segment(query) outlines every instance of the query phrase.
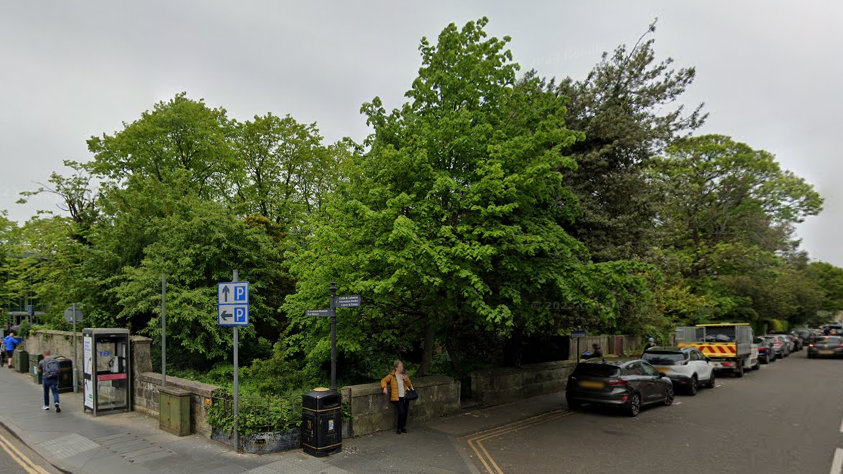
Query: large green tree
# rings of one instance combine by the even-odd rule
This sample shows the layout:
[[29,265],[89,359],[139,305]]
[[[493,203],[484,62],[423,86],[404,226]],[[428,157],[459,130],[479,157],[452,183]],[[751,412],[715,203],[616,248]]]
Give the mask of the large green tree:
[[551,89],[560,96],[567,98],[567,123],[569,128],[584,132],[585,138],[569,145],[564,150],[578,165],[575,169],[563,171],[565,185],[579,200],[580,214],[574,223],[564,222],[564,227],[588,247],[596,261],[652,258],[652,249],[658,244],[654,232],[654,219],[659,207],[659,194],[647,180],[646,171],[649,160],[657,156],[676,139],[686,136],[701,126],[706,116],[701,112],[702,105],[688,112],[679,102],[697,74],[693,67],[675,69],[671,58],[661,61],[656,60],[655,40],[649,37],[655,30],[654,23],[632,48],[622,44],[611,53],[604,53],[602,59],[583,80],[565,79]]
[[[516,88],[517,67],[507,46],[509,39],[488,38],[485,32],[486,18],[460,28],[452,24],[442,31],[436,44],[421,40],[422,65],[403,106],[388,113],[378,97],[361,108],[375,132],[366,140],[370,150],[355,161],[351,176],[340,187],[310,245],[295,255],[292,271],[298,282],[296,295],[288,299],[287,311],[305,327],[320,324],[300,316],[306,308],[324,302],[327,282],[336,277],[345,291],[362,293],[370,305],[358,311],[359,316],[343,321],[341,349],[350,357],[367,350],[399,350],[422,346],[421,374],[429,369],[435,342],[441,340],[455,360],[460,337],[470,334],[498,341],[498,336],[554,329],[563,314],[580,312],[598,319],[615,317],[619,301],[643,285],[628,265],[618,264],[600,267],[589,264],[588,249],[566,232],[560,223],[571,222],[577,213],[576,200],[562,184],[562,172],[576,168],[575,161],[561,153],[583,136],[566,128],[564,100],[549,92],[538,78],[530,76]],[[318,356],[325,356],[324,338],[315,347]]]

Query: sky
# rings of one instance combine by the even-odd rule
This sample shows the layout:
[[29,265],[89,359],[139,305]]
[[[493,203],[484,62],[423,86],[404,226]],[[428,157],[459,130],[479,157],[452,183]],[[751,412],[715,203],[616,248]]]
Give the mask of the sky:
[[704,102],[709,118],[701,133],[721,133],[776,154],[782,165],[813,183],[826,200],[823,213],[799,226],[798,233],[812,258],[843,266],[843,247],[837,244],[843,212],[843,190],[837,138],[843,94],[835,92],[843,72],[843,1],[746,0],[630,1],[388,1],[329,2],[321,1],[139,1],[0,1],[0,206],[15,220],[24,221],[39,209],[57,210],[55,198],[44,195],[25,205],[15,204],[21,191],[36,189],[53,171],[64,172],[63,160],[89,161],[85,141],[91,136],[115,132],[157,103],[181,91],[214,107],[223,106],[234,119],[245,120],[264,113],[289,114],[301,122],[316,122],[329,142],[347,136],[360,140],[369,133],[359,106],[379,95],[389,109],[400,105],[419,68],[418,45],[421,37],[435,38],[445,26],[488,16],[490,36],[512,36],[511,51],[524,70],[537,69],[542,76],[583,78],[606,51],[624,43],[632,45],[657,17],[656,51],[661,60],[672,56],[677,67],[696,66],[698,78],[682,100],[689,108]]

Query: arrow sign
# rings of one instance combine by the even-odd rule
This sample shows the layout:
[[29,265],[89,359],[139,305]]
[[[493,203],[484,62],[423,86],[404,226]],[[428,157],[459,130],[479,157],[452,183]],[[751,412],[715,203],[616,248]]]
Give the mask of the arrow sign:
[[362,299],[360,295],[350,295],[348,296],[340,296],[336,298],[335,303],[335,308],[343,308],[360,307]]
[[249,322],[249,305],[230,304],[228,305],[222,305],[218,306],[218,324],[221,326],[248,326]]
[[249,304],[249,282],[227,282],[227,283],[218,283],[218,304],[224,305],[235,304]]
[[307,310],[306,312],[306,316],[313,317],[323,317],[332,316],[333,314],[332,310],[328,309],[321,309],[317,310]]

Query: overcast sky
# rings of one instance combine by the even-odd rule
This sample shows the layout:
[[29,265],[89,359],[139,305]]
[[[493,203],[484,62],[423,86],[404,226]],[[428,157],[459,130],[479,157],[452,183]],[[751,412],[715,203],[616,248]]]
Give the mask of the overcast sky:
[[11,217],[23,222],[38,208],[55,209],[55,202],[45,196],[25,206],[14,204],[20,191],[33,189],[53,171],[62,171],[62,159],[88,160],[85,141],[89,136],[116,132],[124,121],[132,121],[157,101],[169,99],[180,91],[227,109],[232,117],[243,120],[263,113],[290,114],[300,121],[315,122],[329,141],[348,136],[359,140],[368,133],[359,105],[378,95],[390,109],[400,104],[419,68],[418,43],[422,36],[434,37],[448,24],[489,16],[489,32],[495,36],[511,35],[514,58],[526,69],[535,68],[546,76],[583,78],[603,52],[623,43],[633,44],[655,17],[659,18],[655,44],[660,58],[673,57],[679,66],[697,66],[698,78],[684,100],[690,105],[705,101],[710,117],[703,132],[726,134],[776,154],[783,165],[816,184],[826,201],[824,213],[800,226],[799,233],[813,258],[843,265],[843,246],[837,245],[843,206],[838,139],[843,98],[838,85],[843,74],[843,2],[775,0],[753,1],[547,1],[512,2],[470,1],[381,2],[176,1],[113,2],[109,1],[1,1],[0,10],[0,209],[8,209]]

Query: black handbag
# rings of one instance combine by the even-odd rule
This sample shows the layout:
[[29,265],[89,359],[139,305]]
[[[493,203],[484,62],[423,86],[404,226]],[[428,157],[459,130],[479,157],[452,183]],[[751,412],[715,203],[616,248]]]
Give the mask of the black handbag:
[[406,390],[405,391],[405,397],[404,397],[406,401],[414,401],[418,399],[418,395],[417,391],[411,388]]

